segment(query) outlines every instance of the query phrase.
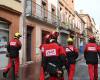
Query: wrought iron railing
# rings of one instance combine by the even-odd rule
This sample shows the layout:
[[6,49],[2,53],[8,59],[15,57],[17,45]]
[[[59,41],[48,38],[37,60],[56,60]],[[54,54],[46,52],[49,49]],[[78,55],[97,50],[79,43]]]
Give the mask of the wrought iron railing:
[[70,22],[71,23],[67,22],[65,23],[61,22],[61,21],[60,17],[54,14],[43,7],[31,0],[27,0],[26,7],[26,16],[29,16],[35,18],[44,22],[46,22],[55,26],[59,26],[63,27],[67,29],[73,29],[73,24]]
[[43,21],[44,21],[53,25],[58,26],[59,24],[59,17],[51,12],[50,12],[46,9],[38,4],[31,0],[27,0],[26,7],[26,16],[30,16],[40,20]]

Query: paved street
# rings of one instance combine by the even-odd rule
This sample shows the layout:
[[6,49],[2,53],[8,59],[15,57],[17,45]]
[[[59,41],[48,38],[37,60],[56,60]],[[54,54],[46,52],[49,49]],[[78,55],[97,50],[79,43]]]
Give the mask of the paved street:
[[[79,56],[83,59],[77,63],[76,66],[76,70],[74,78],[74,80],[89,80],[89,78],[87,66],[85,63],[84,57],[82,56],[83,57]],[[99,75],[100,75],[100,64],[97,66],[99,66],[99,70],[98,71]],[[65,80],[67,80],[67,78],[66,74],[67,74],[65,70]],[[99,79],[97,80],[100,80],[100,76],[99,77]]]
[[[39,76],[40,72],[39,74],[40,68],[40,63],[36,63],[31,62],[27,63],[23,66],[21,66],[20,70],[19,79],[17,80],[39,80]],[[78,61],[76,65],[76,70],[74,78],[74,80],[89,80],[89,78],[87,68],[87,64],[86,66],[84,58],[80,56],[79,58],[82,58],[82,60]],[[2,69],[0,72],[0,80],[4,80],[2,76]],[[64,78],[65,76],[65,80],[67,80],[67,73],[65,70]],[[100,64],[99,66],[99,75],[100,73]],[[100,80],[100,75],[99,78]]]

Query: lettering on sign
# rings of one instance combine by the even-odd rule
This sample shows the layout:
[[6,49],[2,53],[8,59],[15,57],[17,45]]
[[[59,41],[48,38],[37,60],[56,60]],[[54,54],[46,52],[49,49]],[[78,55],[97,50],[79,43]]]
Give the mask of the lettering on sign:
[[10,44],[11,46],[15,46],[16,44],[16,42],[10,42]]
[[51,50],[46,50],[46,56],[52,56],[56,55],[56,50],[54,49],[49,49]]
[[95,51],[97,49],[94,47],[88,47],[88,50],[91,51]]

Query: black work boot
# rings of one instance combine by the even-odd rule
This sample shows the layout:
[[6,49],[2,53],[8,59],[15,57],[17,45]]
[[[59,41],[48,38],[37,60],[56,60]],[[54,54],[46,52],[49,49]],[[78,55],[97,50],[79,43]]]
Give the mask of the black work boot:
[[3,77],[6,78],[7,78],[7,72],[3,72]]

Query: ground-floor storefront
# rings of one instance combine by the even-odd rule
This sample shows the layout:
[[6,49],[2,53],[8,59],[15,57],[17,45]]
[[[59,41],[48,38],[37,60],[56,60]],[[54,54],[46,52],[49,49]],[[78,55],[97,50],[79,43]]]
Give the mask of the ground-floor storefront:
[[2,6],[0,6],[0,68],[4,68],[7,64],[8,62],[8,58],[6,56],[7,51],[6,46],[8,41],[12,38],[13,38],[15,32],[19,32],[19,23],[20,19],[19,21],[20,17],[20,13],[16,11],[14,12],[13,10],[9,11],[11,10],[7,10],[9,9]]

